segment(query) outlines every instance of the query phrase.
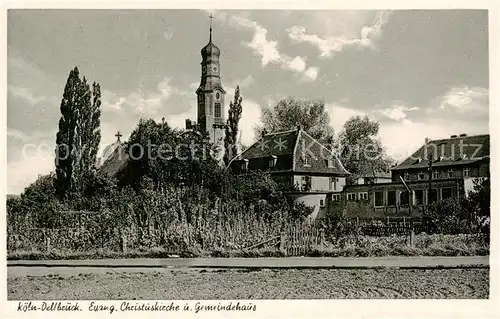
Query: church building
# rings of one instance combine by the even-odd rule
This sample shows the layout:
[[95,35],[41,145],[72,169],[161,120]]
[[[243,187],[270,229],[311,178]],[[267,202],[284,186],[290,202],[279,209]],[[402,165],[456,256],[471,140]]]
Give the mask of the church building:
[[202,60],[201,65],[201,79],[200,84],[196,91],[197,99],[197,122],[195,123],[186,118],[186,129],[191,130],[197,130],[203,132],[207,132],[209,136],[209,142],[217,145],[222,146],[224,138],[226,121],[225,116],[224,98],[226,93],[222,86],[220,75],[220,50],[212,41],[212,25],[210,24],[209,42],[201,51]]
[[[220,75],[220,50],[212,41],[212,22],[210,22],[209,37],[209,43],[203,47],[201,51],[202,60],[201,65],[201,79],[200,84],[195,93],[197,96],[197,123],[187,118],[185,121],[187,130],[194,132],[204,132],[208,133],[209,138],[208,142],[215,145],[219,151],[218,155],[222,160],[224,149],[223,145],[225,133],[226,120],[225,113],[224,99],[226,92],[222,86]],[[127,172],[130,168],[128,164],[130,159],[129,155],[126,150],[127,144],[120,141],[121,134],[117,133],[118,138],[117,142],[107,147],[104,156],[99,160],[98,167],[101,172],[119,179],[127,174]]]

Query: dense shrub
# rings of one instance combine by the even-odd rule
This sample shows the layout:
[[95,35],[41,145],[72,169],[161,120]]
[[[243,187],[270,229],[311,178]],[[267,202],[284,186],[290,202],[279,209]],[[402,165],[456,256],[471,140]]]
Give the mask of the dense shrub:
[[452,198],[433,203],[424,213],[423,216],[431,232],[445,234],[457,234],[466,232],[470,232],[471,226],[471,219],[467,210],[466,209],[466,199],[461,199]]
[[424,219],[430,231],[434,233],[449,234],[472,233],[478,233],[489,234],[490,230],[489,226],[490,214],[490,200],[491,196],[490,189],[490,179],[476,181],[473,189],[466,198],[452,198],[433,203],[423,214]]

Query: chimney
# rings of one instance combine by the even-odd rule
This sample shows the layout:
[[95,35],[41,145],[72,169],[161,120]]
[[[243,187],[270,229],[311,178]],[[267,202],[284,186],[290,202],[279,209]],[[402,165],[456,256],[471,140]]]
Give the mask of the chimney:
[[430,139],[431,138],[426,137],[425,140],[425,144],[429,143]]
[[185,121],[186,129],[188,129],[188,130],[192,128],[192,124],[190,119],[186,119]]
[[451,135],[450,138],[456,138],[458,136],[456,135]]
[[459,135],[461,136],[459,137],[467,137],[467,134],[463,133]]

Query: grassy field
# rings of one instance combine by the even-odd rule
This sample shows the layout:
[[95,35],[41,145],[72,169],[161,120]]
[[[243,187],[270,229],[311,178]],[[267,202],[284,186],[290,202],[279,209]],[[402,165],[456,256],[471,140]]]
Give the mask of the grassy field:
[[425,298],[480,299],[489,297],[489,269],[438,269],[416,270],[393,269],[347,270],[264,270],[252,271],[243,269],[237,270],[207,269],[163,269],[159,271],[121,272],[106,270],[101,273],[90,273],[64,276],[54,275],[7,278],[8,300],[50,300],[65,299],[70,300],[83,299],[145,300],[238,299],[316,299],[379,298],[414,299]]

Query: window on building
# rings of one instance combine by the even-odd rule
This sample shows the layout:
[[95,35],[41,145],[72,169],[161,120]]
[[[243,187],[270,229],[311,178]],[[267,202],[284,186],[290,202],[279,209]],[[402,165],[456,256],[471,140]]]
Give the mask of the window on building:
[[435,170],[433,170],[432,174],[432,178],[435,179],[439,179],[439,171]]
[[350,201],[355,201],[356,199],[356,193],[348,193],[347,196],[347,200]]
[[447,173],[448,173],[448,177],[451,178],[455,177],[454,176],[454,172],[453,169],[449,169]]
[[375,193],[374,191],[375,199],[375,207],[379,207],[384,206],[384,192],[382,191],[376,191]]
[[425,175],[423,171],[420,171],[418,174],[418,180],[423,180],[425,179]]
[[301,179],[301,190],[305,191],[309,191],[311,188],[311,176],[302,176]]
[[432,189],[431,188],[430,193],[428,189],[428,202],[429,204],[438,201],[438,189]]
[[463,170],[463,176],[465,177],[469,177],[470,173],[470,169],[468,167],[464,167]]
[[330,177],[329,180],[329,190],[335,190],[337,189],[337,185],[338,179],[337,177]]
[[334,160],[330,158],[329,160],[328,158],[328,168],[334,168]]
[[268,164],[270,168],[275,167],[277,160],[277,156],[275,156],[273,155],[269,161]]
[[410,179],[410,175],[409,172],[405,172],[404,175],[404,180],[409,180]]
[[246,160],[244,160],[241,165],[241,169],[242,171],[246,171],[248,168],[248,161]]
[[339,194],[333,194],[332,196],[332,200],[336,202],[340,201],[341,199],[341,195]]
[[320,199],[320,207],[325,207],[325,204],[323,199]]
[[221,117],[221,103],[215,103],[215,117]]
[[368,193],[366,192],[362,192],[358,193],[358,200],[368,200]]
[[310,158],[306,156],[303,158],[304,164],[304,166],[309,166],[311,165],[310,160]]
[[424,205],[424,190],[418,189],[420,190],[414,190],[415,198],[415,205]]
[[390,206],[395,206],[396,204],[396,191],[387,191],[387,205]]
[[409,205],[409,193],[407,191],[403,191],[401,192],[400,193],[400,205],[405,206]]
[[441,191],[441,198],[442,200],[447,199],[452,197],[452,188],[442,188]]

